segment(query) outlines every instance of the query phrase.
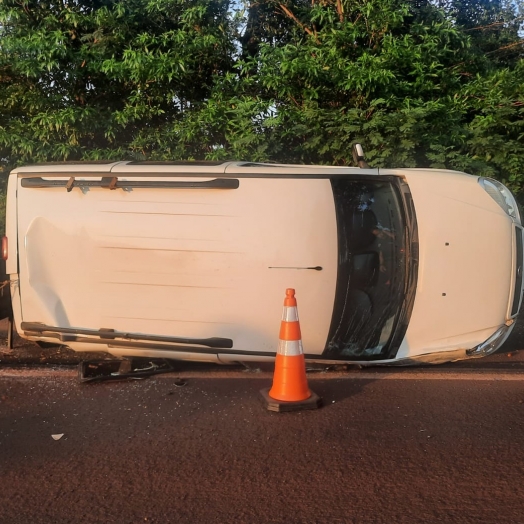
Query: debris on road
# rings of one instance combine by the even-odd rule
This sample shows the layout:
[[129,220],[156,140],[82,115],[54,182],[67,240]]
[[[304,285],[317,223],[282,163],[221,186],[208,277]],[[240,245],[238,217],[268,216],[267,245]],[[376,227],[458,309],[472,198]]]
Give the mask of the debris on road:
[[127,378],[137,379],[143,378],[162,373],[166,373],[176,371],[172,362],[166,359],[157,359],[133,358],[132,359],[116,360],[85,361],[80,363],[78,367],[79,382],[95,382],[111,380],[119,380]]

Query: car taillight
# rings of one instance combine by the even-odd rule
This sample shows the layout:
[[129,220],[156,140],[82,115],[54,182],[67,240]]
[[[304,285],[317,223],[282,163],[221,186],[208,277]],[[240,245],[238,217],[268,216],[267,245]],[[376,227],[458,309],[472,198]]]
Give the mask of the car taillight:
[[3,236],[2,239],[2,257],[5,262],[8,258],[8,238],[5,236]]

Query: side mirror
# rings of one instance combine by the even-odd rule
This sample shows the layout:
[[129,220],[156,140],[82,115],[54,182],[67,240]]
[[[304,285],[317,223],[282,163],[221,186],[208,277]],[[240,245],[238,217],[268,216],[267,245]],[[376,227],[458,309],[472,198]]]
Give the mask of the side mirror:
[[359,143],[355,143],[352,147],[352,152],[353,160],[354,164],[360,168],[369,169],[370,167],[365,160],[364,155],[363,146]]

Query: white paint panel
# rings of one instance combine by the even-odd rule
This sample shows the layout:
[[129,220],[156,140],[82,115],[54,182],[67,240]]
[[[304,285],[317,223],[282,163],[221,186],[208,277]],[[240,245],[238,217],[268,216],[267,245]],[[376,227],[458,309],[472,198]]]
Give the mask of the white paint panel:
[[[477,177],[446,171],[402,170],[411,191],[417,216],[419,235],[419,269],[415,303],[406,336],[396,358],[410,357],[437,351],[451,351],[460,348],[469,349],[484,341],[500,327],[505,321],[514,281],[513,230],[512,221],[478,184]],[[399,171],[384,172],[398,175]]]
[[[70,193],[61,188],[34,189],[18,187],[20,260],[25,262],[20,268],[23,320],[56,326],[94,329],[107,328],[136,333],[189,337],[225,337],[234,339],[234,350],[276,352],[285,289],[291,287],[296,289],[305,353],[320,354],[324,348],[331,320],[337,274],[337,242],[334,204],[329,180],[251,179],[241,179],[237,190],[137,189],[126,191],[93,188],[83,191],[75,187]],[[322,271],[295,269],[322,266]],[[206,177],[185,180],[210,180]]]

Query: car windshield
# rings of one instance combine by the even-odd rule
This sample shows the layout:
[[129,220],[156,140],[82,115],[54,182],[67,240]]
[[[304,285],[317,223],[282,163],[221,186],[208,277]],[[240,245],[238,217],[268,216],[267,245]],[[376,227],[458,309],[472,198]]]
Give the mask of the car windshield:
[[351,179],[340,177],[331,180],[336,210],[338,243],[338,276],[334,311],[327,345],[324,354],[332,358],[349,358],[374,360],[384,358],[388,351],[388,345],[393,333],[404,302],[406,271],[406,239],[403,206],[397,183],[390,179],[373,180]]

